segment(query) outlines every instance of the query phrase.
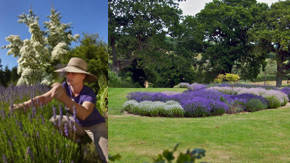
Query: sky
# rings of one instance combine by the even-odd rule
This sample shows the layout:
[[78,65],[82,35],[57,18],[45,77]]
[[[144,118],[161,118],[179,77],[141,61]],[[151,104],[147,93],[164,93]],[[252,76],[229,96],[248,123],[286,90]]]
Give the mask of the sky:
[[[183,1],[179,3],[179,7],[182,9],[183,13],[183,15],[194,15],[198,13],[199,11],[205,7],[206,3],[212,2],[212,0],[185,0],[187,1]],[[272,5],[270,4],[280,1],[278,0],[257,0],[257,2],[261,2],[266,3],[269,5]]]
[[[62,18],[61,21],[63,23],[71,23],[72,34],[80,34],[82,38],[82,33],[93,34],[98,34],[101,40],[108,43],[108,4],[107,0],[0,0],[0,54],[1,64],[3,67],[8,66],[9,69],[17,65],[17,59],[11,55],[7,56],[7,50],[1,48],[1,47],[10,43],[5,40],[5,38],[10,35],[19,35],[22,40],[26,39],[30,39],[30,35],[28,29],[26,25],[18,23],[18,16],[24,13],[28,13],[29,9],[32,9],[35,14],[39,17],[39,21],[40,27],[44,27],[42,22],[48,21],[47,15],[49,17],[51,8],[56,9],[60,14]],[[79,43],[74,43],[73,46],[79,45]]]

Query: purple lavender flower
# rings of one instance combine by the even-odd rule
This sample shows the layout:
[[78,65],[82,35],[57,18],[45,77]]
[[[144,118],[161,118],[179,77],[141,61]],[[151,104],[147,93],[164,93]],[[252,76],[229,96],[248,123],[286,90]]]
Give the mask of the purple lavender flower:
[[8,143],[11,149],[13,146],[13,144],[10,138],[8,138]]
[[194,83],[190,85],[189,85],[188,89],[194,91],[202,89],[204,89],[208,86],[202,84]]
[[3,163],[8,163],[7,159],[5,155],[6,154],[2,154],[2,157]]
[[66,116],[68,120],[68,127],[70,130],[72,126],[71,122],[72,124],[70,117],[68,113],[66,113]]
[[23,125],[21,121],[20,122],[19,120],[18,125],[21,131],[23,131]]
[[67,123],[64,123],[64,132],[67,137],[68,137],[69,134],[68,127]]
[[288,94],[288,98],[290,101],[290,87],[285,87],[280,90],[280,91],[286,94],[287,96]]
[[73,126],[73,128],[74,134],[77,130],[76,125],[76,121]]
[[132,92],[134,93],[129,93],[127,97],[130,100],[136,100],[137,102],[146,101],[163,101],[163,102],[167,101],[169,96],[165,94],[161,93],[157,92],[159,93],[149,92]]
[[36,115],[36,108],[33,104],[32,109],[32,117],[34,118]]
[[59,105],[59,111],[60,119],[64,118],[63,117],[63,114],[61,105]]
[[26,150],[26,160],[30,157],[31,160],[34,160],[33,153],[33,152],[29,146],[28,146]]
[[44,115],[40,115],[42,123],[43,124],[45,124],[45,120],[43,116]]
[[4,115],[6,115],[4,110],[0,110],[0,112],[1,116],[4,120],[6,116]]
[[36,133],[36,137],[39,138],[40,137],[39,132],[38,130]]

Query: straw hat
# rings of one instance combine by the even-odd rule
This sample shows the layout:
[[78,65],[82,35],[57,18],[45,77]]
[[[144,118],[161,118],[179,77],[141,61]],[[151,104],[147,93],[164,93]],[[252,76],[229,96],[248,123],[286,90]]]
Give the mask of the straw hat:
[[85,81],[90,82],[96,81],[97,79],[98,78],[94,75],[88,72],[87,71],[87,64],[83,59],[75,57],[74,57],[70,59],[66,67],[59,69],[58,69],[54,72],[60,72],[64,73],[64,72],[81,73],[86,74],[86,76]]

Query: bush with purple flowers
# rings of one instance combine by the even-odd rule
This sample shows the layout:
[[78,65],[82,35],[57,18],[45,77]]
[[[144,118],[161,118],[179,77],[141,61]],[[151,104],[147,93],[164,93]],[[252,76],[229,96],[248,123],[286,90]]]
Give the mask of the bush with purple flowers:
[[[162,102],[171,101],[169,100],[177,101],[181,105],[185,112],[185,116],[191,116],[195,117],[202,116],[216,115],[220,115],[228,111],[229,108],[227,104],[220,100],[224,95],[216,90],[199,89],[195,91],[186,91],[182,93],[171,95],[167,95],[162,93],[142,92],[137,92],[131,93],[128,95],[128,99],[131,100],[135,100],[136,102],[149,101],[157,101]],[[124,104],[130,106],[134,103],[134,101],[130,101],[130,102]]]
[[[286,105],[289,100],[287,94],[286,95],[283,91],[275,90],[267,90],[263,88],[248,88],[236,87],[232,88],[226,87],[212,87],[208,89],[214,89],[219,91],[225,94],[234,95],[239,94],[250,94],[264,97],[267,101],[268,99],[268,103],[272,103],[274,99],[275,101],[274,103],[278,100],[280,104],[278,105],[271,105],[271,108],[276,107],[282,106]],[[269,101],[270,100],[272,101]]]
[[286,94],[287,95],[289,100],[290,100],[290,87],[285,87],[280,90],[280,91]]
[[[277,89],[273,90],[269,90],[262,88],[229,87],[225,87],[217,86],[208,88],[206,85],[198,84],[195,83],[191,85],[185,84],[188,88],[188,90],[181,93],[168,94],[159,92],[135,92],[131,93],[126,97],[131,101],[127,101],[124,105],[125,110],[129,112],[143,115],[147,115],[149,114],[142,111],[149,110],[153,113],[150,113],[151,116],[160,116],[162,112],[154,113],[152,111],[152,104],[157,105],[157,103],[161,105],[171,100],[178,102],[184,110],[184,116],[195,117],[199,117],[215,115],[221,115],[225,113],[235,113],[245,111],[252,112],[257,111],[268,108],[275,108],[286,105],[288,101],[287,92],[289,92],[288,88],[285,88],[280,91]],[[136,111],[136,108],[140,107],[140,103],[143,109]],[[147,102],[150,101],[150,104]]]

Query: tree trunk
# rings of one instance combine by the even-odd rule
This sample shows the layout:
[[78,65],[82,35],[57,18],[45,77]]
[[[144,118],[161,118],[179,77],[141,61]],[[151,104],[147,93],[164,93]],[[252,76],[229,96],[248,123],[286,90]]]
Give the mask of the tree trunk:
[[120,69],[119,68],[118,60],[116,52],[115,42],[114,38],[111,38],[110,42],[111,41],[112,54],[113,58],[113,65],[112,70],[115,72],[119,72]]
[[282,86],[283,72],[283,61],[281,55],[282,54],[277,53],[278,56],[276,57],[277,63],[277,67],[276,82],[276,87],[280,87]]

